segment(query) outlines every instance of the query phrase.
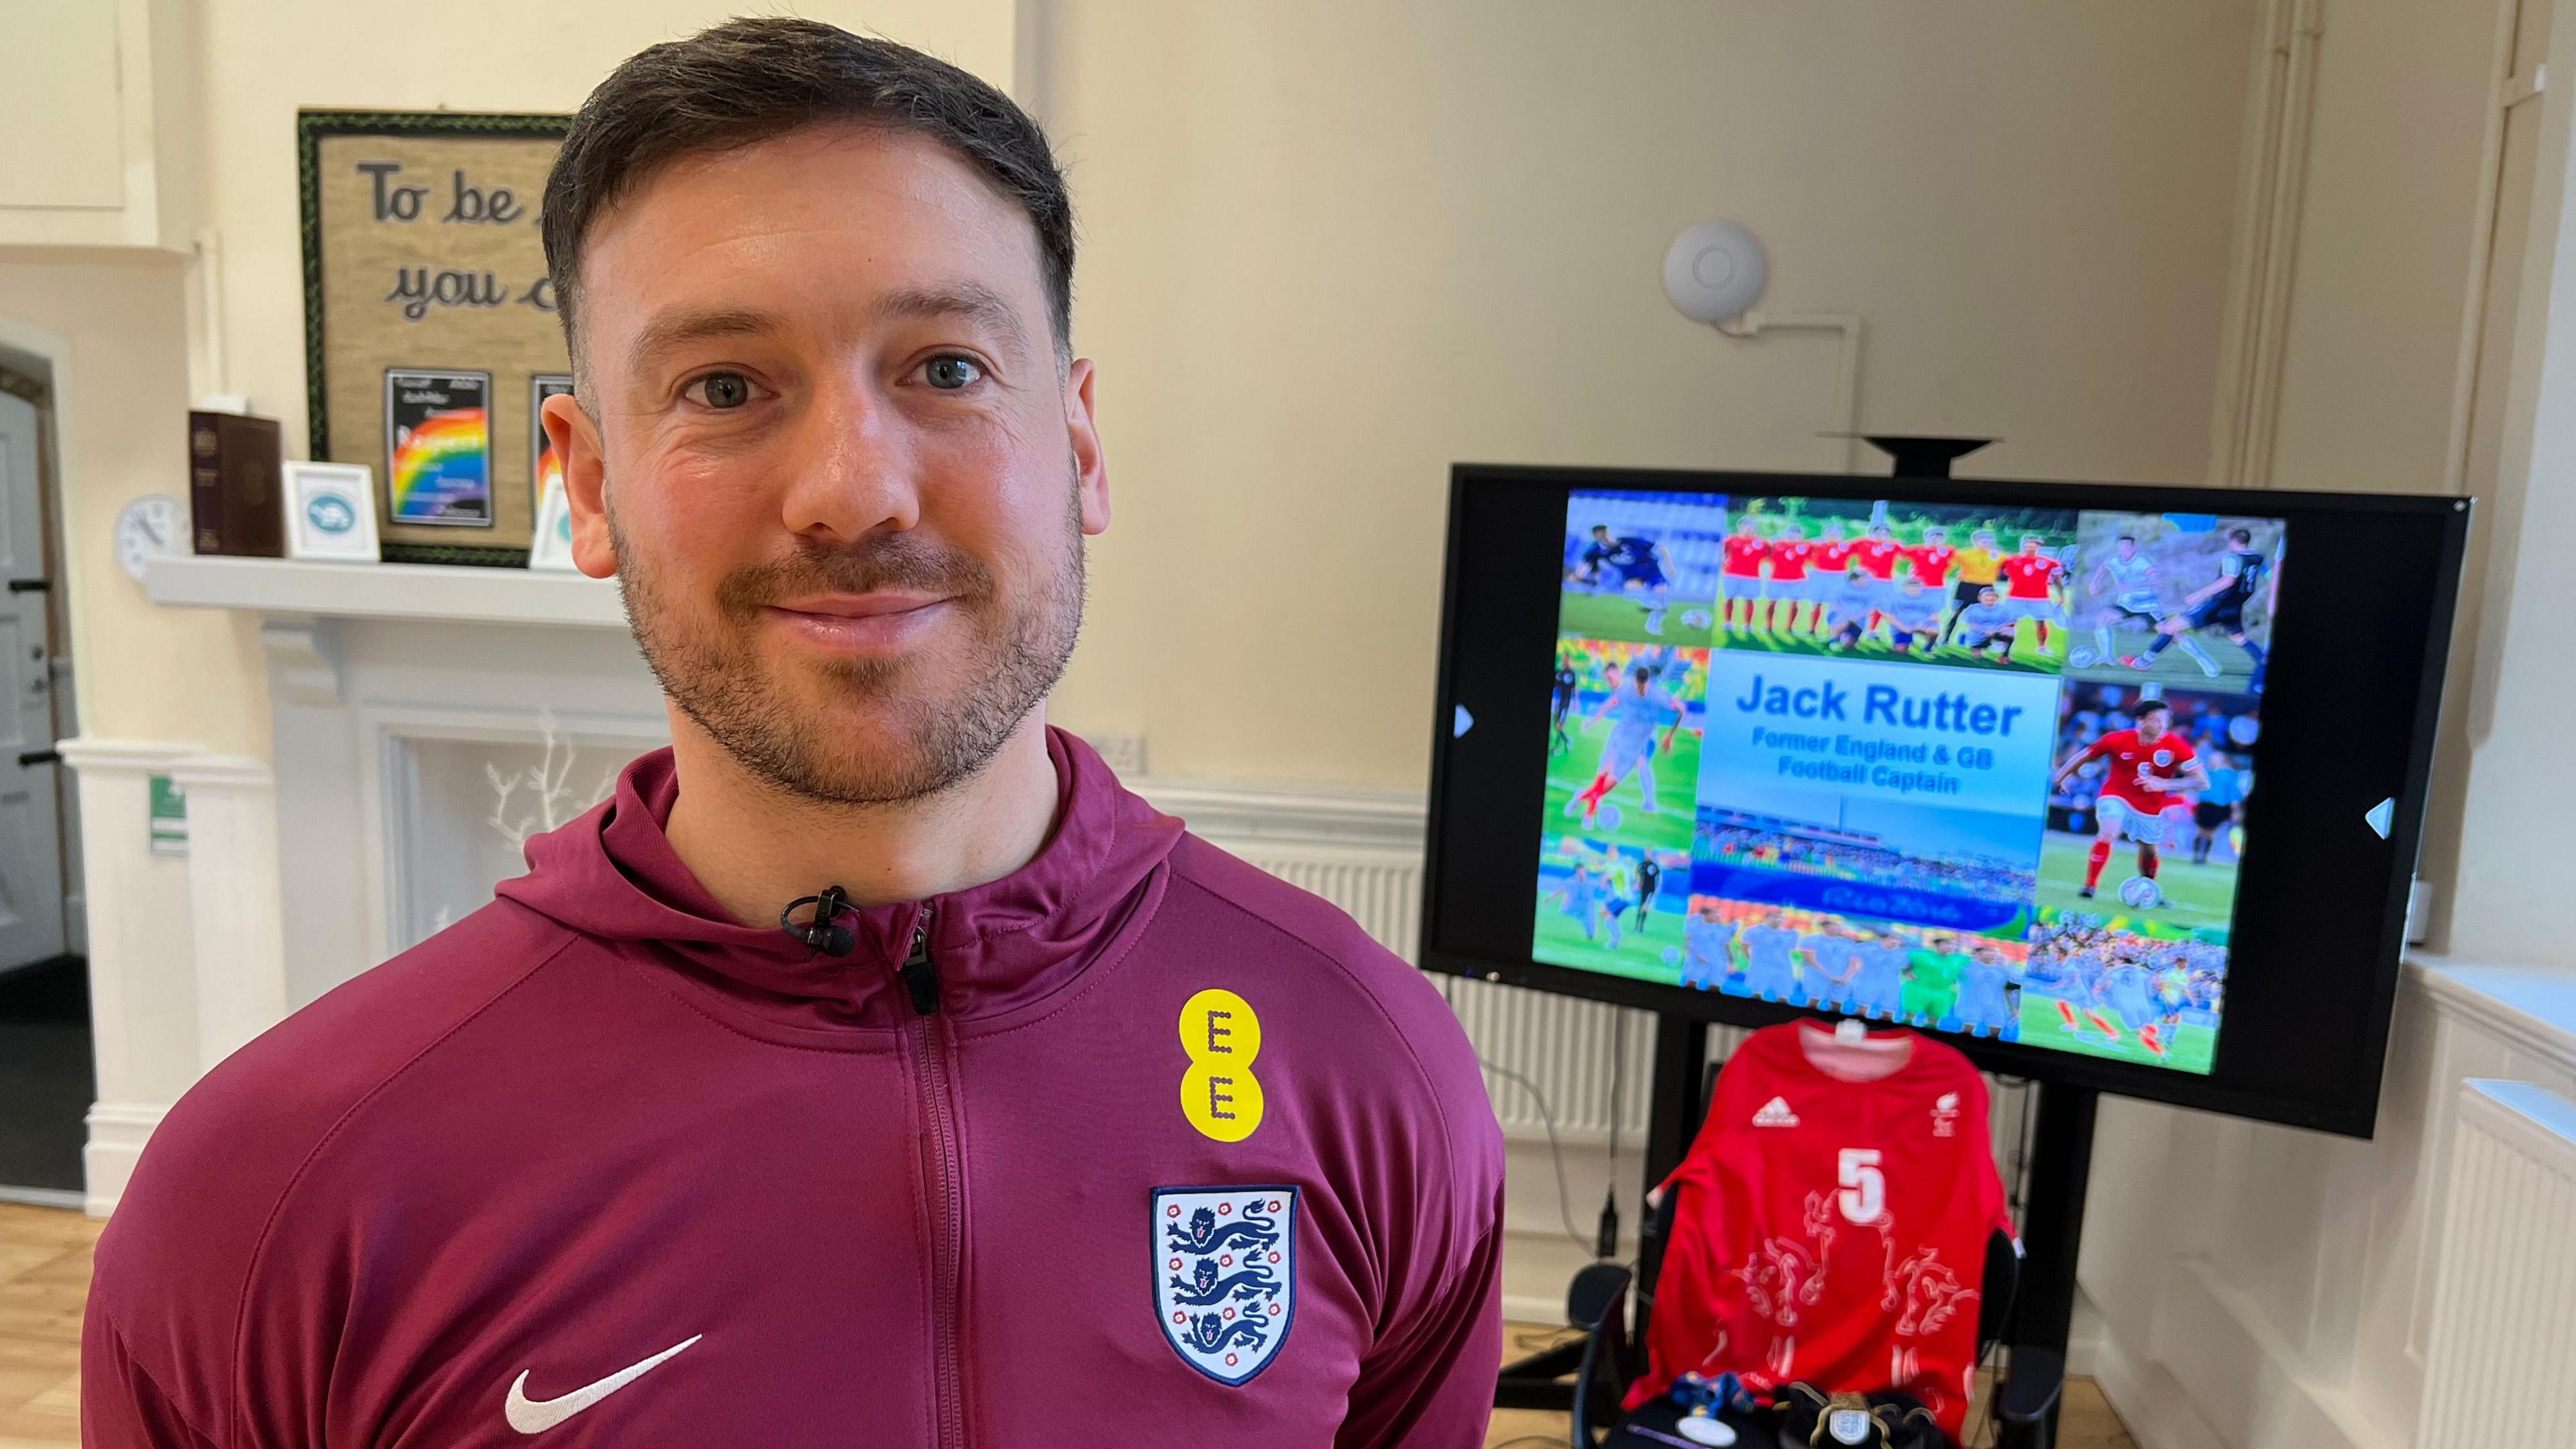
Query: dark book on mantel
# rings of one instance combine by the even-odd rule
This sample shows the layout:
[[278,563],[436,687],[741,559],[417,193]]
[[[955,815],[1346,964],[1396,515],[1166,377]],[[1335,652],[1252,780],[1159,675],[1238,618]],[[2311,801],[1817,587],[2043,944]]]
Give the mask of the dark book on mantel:
[[284,556],[286,542],[280,424],[274,419],[217,411],[190,412],[191,503],[194,553],[277,558]]

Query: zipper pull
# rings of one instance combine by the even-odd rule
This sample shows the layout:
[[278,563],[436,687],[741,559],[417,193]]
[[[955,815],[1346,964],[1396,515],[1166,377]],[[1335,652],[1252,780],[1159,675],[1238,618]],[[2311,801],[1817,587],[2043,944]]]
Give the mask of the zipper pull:
[[938,1013],[939,1007],[938,981],[930,946],[932,909],[925,905],[917,918],[909,953],[897,973],[908,993],[915,1014],[926,1016]]

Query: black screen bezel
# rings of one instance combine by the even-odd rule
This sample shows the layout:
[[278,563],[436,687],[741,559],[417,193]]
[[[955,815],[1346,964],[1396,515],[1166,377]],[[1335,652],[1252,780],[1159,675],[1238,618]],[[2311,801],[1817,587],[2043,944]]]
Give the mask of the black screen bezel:
[[[2469,500],[2439,495],[2347,494],[2012,480],[1458,464],[1451,471],[1419,960],[1425,969],[1735,1025],[1760,1026],[1821,1013],[1538,962],[1527,949],[1536,889],[1532,864],[1545,788],[1545,675],[1553,670],[1565,497],[1577,488],[1839,498],[2276,517],[2288,521],[2291,556],[2278,577],[2281,598],[2248,826],[2257,846],[2240,881],[2238,934],[2269,954],[2230,972],[2229,1019],[2211,1075],[2203,1076],[2034,1047],[1932,1032],[1991,1072],[2356,1136],[2371,1135],[2402,956],[2406,904],[2429,787],[2434,741],[2470,513]],[[2382,700],[2404,687],[2407,708],[2368,715],[2367,753],[2399,766],[2393,819],[2386,842],[2327,837],[2326,862],[2288,853],[2297,829],[2276,823],[2350,803],[2317,788],[2313,755],[2294,762],[2274,720],[2321,716],[2333,706],[2333,675],[2379,680]],[[2366,956],[2367,996],[2336,999],[2351,1018],[2333,1043],[2288,1046],[2239,1035],[2240,970],[2290,971],[2261,988],[2289,1000],[2297,972],[2354,972],[2353,956]],[[2363,597],[2326,596],[2325,583],[2352,577],[2298,563],[2342,541],[2406,566],[2361,573],[2376,592]],[[1518,920],[1518,949],[1452,926],[1448,901],[1483,901],[1492,921]],[[2367,652],[2364,669],[2327,665],[2321,640],[2337,611],[2353,617],[2335,638]],[[1470,801],[1453,792],[1453,760],[1472,739],[1486,788]],[[1461,683],[1461,667],[1490,670],[1497,658],[1531,671],[1526,692],[1515,682]],[[2336,941],[2332,961],[2278,948],[2286,939]],[[2384,855],[2384,869],[2338,874],[2336,861]],[[1470,703],[1476,723],[1464,736],[1452,732],[1455,708]],[[1525,768],[1511,768],[1514,741],[1526,737]],[[1542,532],[1552,541],[1529,558],[1516,556]],[[2257,1010],[2257,1032],[2281,1032]],[[2268,913],[2249,939],[2251,912]]]

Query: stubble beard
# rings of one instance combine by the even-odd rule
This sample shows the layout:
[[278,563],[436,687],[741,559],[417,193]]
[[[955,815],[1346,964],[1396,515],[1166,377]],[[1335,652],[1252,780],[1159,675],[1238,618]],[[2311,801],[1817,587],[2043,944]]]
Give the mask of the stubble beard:
[[[682,607],[621,527],[613,501],[606,511],[630,628],[667,698],[746,770],[773,788],[807,801],[838,806],[883,806],[919,801],[952,790],[982,771],[1060,679],[1079,633],[1087,583],[1078,495],[1069,488],[1064,542],[1057,569],[1014,604],[987,565],[970,553],[903,534],[873,536],[848,546],[802,545],[787,559],[744,566],[725,577],[716,588],[712,611]],[[803,661],[787,667],[809,676],[799,687],[768,662],[756,636],[771,601],[819,593],[865,593],[878,588],[908,588],[947,596],[975,625],[963,656]],[[848,705],[864,705],[880,725],[854,728]]]

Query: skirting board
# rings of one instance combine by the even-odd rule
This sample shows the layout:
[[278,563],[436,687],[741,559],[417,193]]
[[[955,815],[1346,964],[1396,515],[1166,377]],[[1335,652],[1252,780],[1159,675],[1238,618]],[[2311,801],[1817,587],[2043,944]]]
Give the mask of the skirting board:
[[87,1115],[88,1140],[84,1150],[86,1193],[81,1205],[89,1217],[104,1218],[111,1214],[133,1172],[145,1144],[167,1109],[156,1105],[96,1103]]
[[[2298,1365],[2289,1345],[2262,1324],[2259,1312],[2204,1259],[2189,1258],[2160,1296],[2154,1337],[2188,1353],[2193,1361],[2183,1365],[2199,1388],[2198,1396],[2159,1358],[2121,1339],[2108,1323],[2100,1323],[2091,1346],[2092,1371],[2105,1395],[2143,1449],[2404,1449],[2409,1431],[2381,1429],[2351,1407],[2334,1387],[2316,1382]],[[2230,1433],[2210,1421],[2201,1401],[2224,1394],[2232,1401],[2207,1403],[2207,1411],[2221,1414],[2237,1432]]]

